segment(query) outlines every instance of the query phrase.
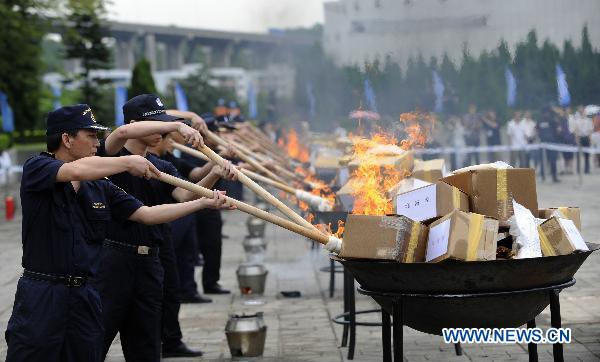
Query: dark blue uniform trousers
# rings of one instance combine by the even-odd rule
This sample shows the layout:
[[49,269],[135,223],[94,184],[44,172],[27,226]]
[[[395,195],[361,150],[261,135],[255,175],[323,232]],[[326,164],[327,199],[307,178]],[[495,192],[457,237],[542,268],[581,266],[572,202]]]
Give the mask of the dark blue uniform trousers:
[[163,290],[163,269],[157,256],[138,255],[105,245],[102,250],[99,272],[95,282],[102,298],[103,314],[103,320],[105,331],[103,357],[106,355],[118,331],[124,355],[127,361],[159,361],[161,352],[161,310]]
[[69,287],[65,285],[44,281],[40,281],[22,277],[18,282],[13,311],[5,335],[8,346],[6,361],[51,361],[102,361],[103,328],[101,317],[102,311],[100,297],[97,291],[89,284],[81,287]]
[[167,234],[161,245],[159,254],[160,258],[160,262],[164,270],[163,302],[162,311],[162,324],[161,333],[163,349],[173,349],[182,344],[182,334],[178,318],[179,311],[181,305],[179,295],[179,287],[180,283],[177,263],[172,238]]
[[192,296],[198,293],[197,284],[195,280],[195,269],[198,252],[198,248],[197,233],[195,215],[187,215],[170,223],[172,231],[173,241],[177,263],[177,267],[179,274],[179,294],[182,296]]

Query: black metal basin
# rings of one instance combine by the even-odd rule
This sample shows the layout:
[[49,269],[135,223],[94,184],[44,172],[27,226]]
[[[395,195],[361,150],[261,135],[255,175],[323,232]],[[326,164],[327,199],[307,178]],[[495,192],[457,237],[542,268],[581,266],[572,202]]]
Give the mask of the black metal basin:
[[600,245],[588,243],[590,251],[569,255],[529,259],[470,262],[415,263],[411,264],[372,260],[347,260],[332,256],[334,260],[341,262],[360,284],[388,313],[392,314],[392,301],[402,294],[403,324],[426,333],[441,334],[442,328],[455,328],[484,327],[491,328],[518,327],[533,319],[549,305],[549,289],[561,289],[574,284],[573,276],[592,251],[600,249]]
[[439,263],[400,263],[392,261],[353,259],[343,259],[333,255],[330,257],[342,263],[355,278],[362,287],[368,290],[384,292],[441,293],[472,293],[510,291],[542,287],[566,282],[571,279],[587,257],[594,251],[600,249],[600,244],[588,243],[589,251],[566,255],[526,259],[463,262],[450,260]]

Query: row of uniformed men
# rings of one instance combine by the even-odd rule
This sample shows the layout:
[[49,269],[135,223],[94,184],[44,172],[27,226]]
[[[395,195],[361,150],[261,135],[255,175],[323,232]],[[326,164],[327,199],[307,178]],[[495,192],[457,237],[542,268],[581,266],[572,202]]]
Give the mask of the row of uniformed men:
[[[18,283],[13,310],[6,332],[7,361],[103,361],[118,332],[125,359],[129,361],[160,361],[162,333],[162,356],[200,356],[202,352],[189,350],[183,342],[178,320],[179,305],[177,260],[182,273],[191,274],[186,262],[175,255],[172,235],[167,223],[203,210],[234,209],[221,191],[214,191],[212,198],[200,198],[192,192],[156,180],[160,172],[182,177],[173,164],[159,156],[178,162],[185,177],[211,189],[220,178],[235,180],[235,172],[230,162],[223,167],[210,163],[203,166],[188,164],[170,157],[167,151],[169,136],[196,147],[204,144],[200,132],[207,124],[193,113],[166,110],[157,96],[148,94],[133,97],[122,107],[127,122],[99,142],[96,132],[107,129],[97,124],[89,106],[80,104],[61,108],[49,113],[47,119],[47,152],[31,158],[24,164],[21,186],[23,260],[24,272]],[[193,223],[185,222],[172,230],[179,243],[186,243]],[[207,285],[219,291],[218,277]],[[182,122],[186,118],[192,122],[190,126]]]

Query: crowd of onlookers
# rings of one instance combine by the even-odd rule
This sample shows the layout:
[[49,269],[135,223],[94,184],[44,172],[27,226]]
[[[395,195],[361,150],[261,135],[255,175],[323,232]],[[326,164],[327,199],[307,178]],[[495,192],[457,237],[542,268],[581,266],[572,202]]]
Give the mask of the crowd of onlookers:
[[[492,151],[482,152],[457,152],[450,155],[452,169],[475,164],[481,163],[484,154],[487,162],[491,162],[501,159],[516,167],[539,167],[540,175],[544,180],[548,166],[553,181],[558,182],[558,174],[572,174],[579,171],[583,162],[583,173],[590,173],[590,155],[595,162],[596,167],[600,167],[600,155],[582,152],[580,163],[576,146],[600,148],[600,106],[579,106],[574,109],[555,106],[546,106],[537,112],[525,111],[515,111],[506,122],[499,120],[495,111],[478,112],[476,106],[472,105],[463,117],[450,116],[444,124],[442,136],[433,138],[426,147],[435,147],[443,143],[452,148],[459,149],[467,147],[509,145],[516,149],[509,152],[508,160],[505,152]],[[540,148],[527,149],[527,145],[547,143],[571,146],[563,151]],[[558,161],[562,156],[563,166],[559,173],[557,166]]]

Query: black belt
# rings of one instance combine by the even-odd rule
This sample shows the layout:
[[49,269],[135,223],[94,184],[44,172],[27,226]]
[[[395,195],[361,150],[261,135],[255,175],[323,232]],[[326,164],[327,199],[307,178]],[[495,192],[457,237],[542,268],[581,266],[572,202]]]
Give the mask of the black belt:
[[159,252],[159,247],[150,247],[142,245],[134,245],[108,239],[105,238],[104,245],[129,252],[137,255],[146,256],[157,256]]
[[46,281],[63,284],[69,287],[79,287],[84,286],[87,282],[87,277],[83,276],[70,276],[49,274],[31,271],[25,269],[22,276],[30,279]]

